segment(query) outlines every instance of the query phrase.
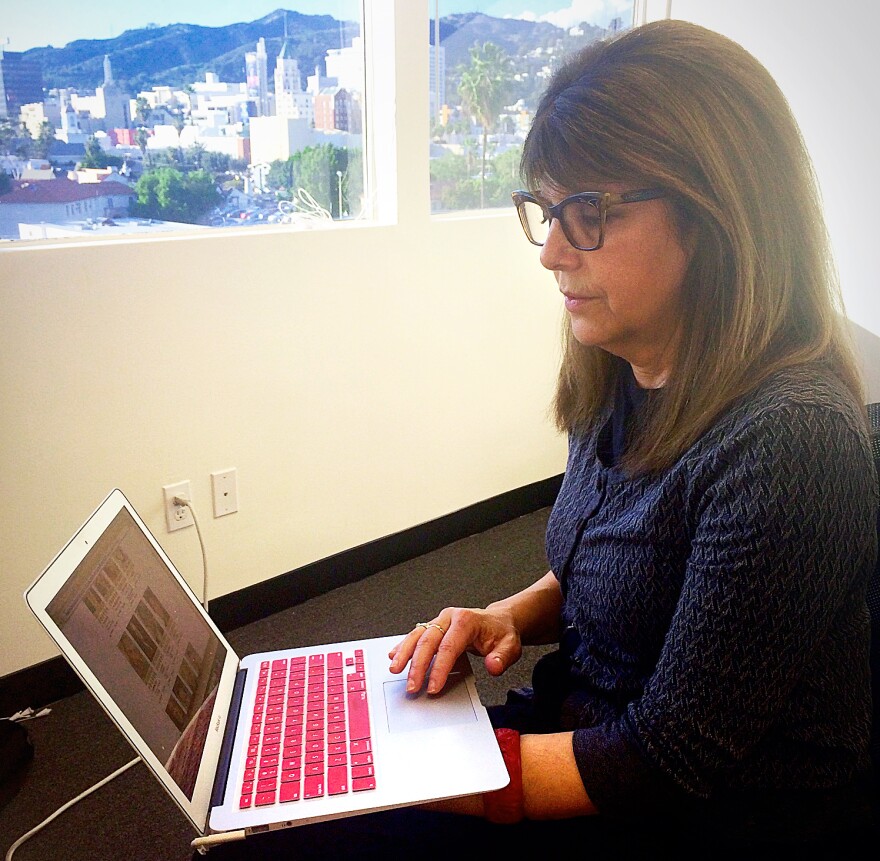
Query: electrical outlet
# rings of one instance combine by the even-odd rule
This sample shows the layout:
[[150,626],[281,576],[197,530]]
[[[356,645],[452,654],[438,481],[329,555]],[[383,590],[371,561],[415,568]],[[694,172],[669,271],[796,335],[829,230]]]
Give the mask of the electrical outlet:
[[173,502],[174,497],[184,498],[192,502],[190,481],[186,480],[172,485],[163,486],[164,506],[167,528],[169,533],[195,524],[189,507],[177,505]]
[[213,496],[214,516],[215,518],[230,514],[238,511],[237,484],[237,476],[235,467],[225,470],[211,473]]

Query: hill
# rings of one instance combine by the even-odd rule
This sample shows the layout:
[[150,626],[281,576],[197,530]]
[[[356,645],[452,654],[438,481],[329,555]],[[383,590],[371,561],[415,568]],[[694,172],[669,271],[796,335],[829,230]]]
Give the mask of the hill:
[[92,90],[103,82],[103,56],[110,55],[115,80],[131,93],[162,85],[178,87],[204,79],[206,72],[215,72],[221,80],[232,82],[243,81],[245,77],[245,53],[256,49],[257,40],[264,37],[271,70],[284,41],[285,15],[287,19],[288,44],[304,75],[313,73],[315,66],[322,61],[327,50],[350,44],[352,39],[361,30],[356,22],[339,21],[328,15],[308,15],[279,9],[259,19],[220,27],[204,27],[192,24],[177,24],[129,30],[116,38],[100,40],[78,40],[58,49],[50,46],[30,49],[24,56],[38,61],[42,67],[45,88],[72,87],[81,91]]
[[[59,48],[49,46],[30,49],[24,55],[41,63],[45,88],[71,87],[81,92],[92,91],[103,82],[103,57],[110,55],[115,81],[131,94],[162,85],[178,88],[204,79],[207,72],[214,72],[222,81],[237,82],[245,80],[245,52],[254,51],[259,38],[265,38],[270,75],[284,40],[286,18],[288,50],[297,58],[302,76],[310,75],[319,64],[323,73],[324,54],[330,49],[348,46],[360,30],[358,22],[338,20],[328,15],[309,15],[279,9],[261,18],[222,27],[205,27],[194,24],[177,24],[129,30],[114,39],[78,40]],[[459,68],[468,62],[470,47],[490,41],[499,45],[525,68],[536,63],[524,59],[537,49],[569,51],[604,34],[601,29],[584,23],[582,35],[573,35],[551,24],[495,17],[479,13],[464,13],[441,18],[441,43],[446,50],[448,86],[454,89]],[[433,41],[433,22],[428,22],[428,40]]]

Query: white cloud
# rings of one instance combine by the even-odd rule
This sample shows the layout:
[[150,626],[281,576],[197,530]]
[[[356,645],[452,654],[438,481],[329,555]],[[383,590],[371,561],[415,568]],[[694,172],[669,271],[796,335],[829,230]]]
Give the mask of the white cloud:
[[519,14],[510,16],[526,20],[547,22],[566,29],[585,21],[604,27],[615,17],[622,17],[625,25],[630,24],[632,13],[632,0],[573,0],[569,6],[553,11],[541,14],[526,10]]

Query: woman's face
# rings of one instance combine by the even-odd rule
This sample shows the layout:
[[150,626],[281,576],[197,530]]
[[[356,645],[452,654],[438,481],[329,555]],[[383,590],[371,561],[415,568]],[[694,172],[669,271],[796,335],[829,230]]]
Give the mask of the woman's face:
[[[630,362],[639,384],[652,389],[665,383],[680,332],[682,317],[682,282],[692,254],[685,247],[667,200],[663,198],[614,206],[608,209],[603,247],[594,251],[579,251],[569,244],[556,220],[551,223],[549,234],[540,254],[541,264],[555,273],[575,339],[583,345],[599,347]],[[608,182],[576,190],[621,192],[635,189],[634,185]],[[573,192],[545,188],[543,194],[548,204],[554,204]]]

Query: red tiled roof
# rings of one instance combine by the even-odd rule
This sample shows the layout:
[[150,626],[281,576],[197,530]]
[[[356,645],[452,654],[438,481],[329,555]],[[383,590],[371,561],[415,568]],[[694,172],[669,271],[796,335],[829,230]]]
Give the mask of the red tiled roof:
[[98,183],[80,183],[64,178],[42,180],[12,180],[12,190],[0,196],[0,206],[7,204],[33,204],[68,203],[100,197],[123,195],[137,195],[134,190],[123,183],[111,180]]

